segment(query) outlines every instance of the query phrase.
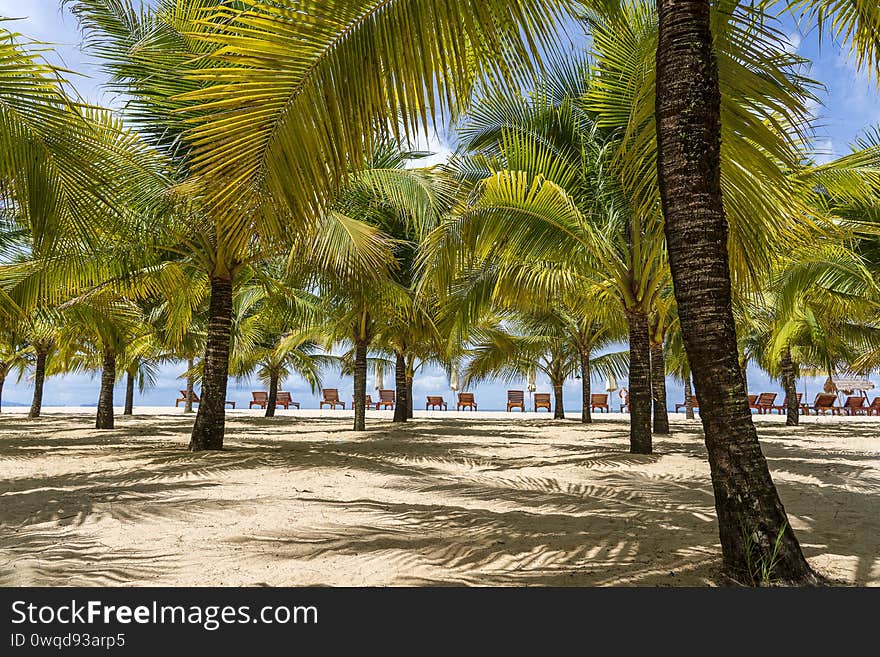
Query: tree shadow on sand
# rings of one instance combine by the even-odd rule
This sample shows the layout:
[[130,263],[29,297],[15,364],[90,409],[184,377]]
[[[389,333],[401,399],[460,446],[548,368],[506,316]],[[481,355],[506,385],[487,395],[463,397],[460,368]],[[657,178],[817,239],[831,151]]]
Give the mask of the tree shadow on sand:
[[[124,532],[128,527],[179,526],[183,535],[191,525],[222,522],[267,507],[286,509],[301,504],[320,511],[321,525],[272,526],[258,535],[228,532],[203,550],[235,560],[247,583],[262,582],[267,561],[280,567],[286,579],[268,584],[340,584],[331,575],[335,563],[355,564],[367,582],[407,585],[655,585],[721,583],[714,504],[699,427],[673,425],[673,437],[655,439],[658,454],[641,456],[626,453],[626,427],[607,425],[600,439],[595,428],[566,424],[561,438],[539,433],[553,421],[500,422],[487,420],[416,421],[401,427],[382,422],[359,434],[331,422],[300,418],[230,418],[227,451],[192,455],[184,450],[192,417],[137,417],[111,433],[83,429],[71,436],[69,419],[42,423],[37,431],[27,422],[0,423],[0,466],[16,473],[0,480],[2,532],[0,536],[0,584],[91,584],[162,583],[164,574],[181,568],[189,546],[160,543],[112,548],[106,532]],[[880,532],[875,513],[880,486],[876,455],[827,448],[807,432],[785,433],[784,427],[759,426],[767,456],[788,511],[799,520],[798,534],[808,557],[829,553],[855,560],[854,581],[860,585],[880,578],[873,569],[880,547]],[[285,483],[268,499],[254,500],[237,493],[255,477],[278,477]],[[655,466],[665,456],[694,459],[693,474],[666,474]],[[49,475],[39,472],[40,459],[61,459],[71,466]],[[353,498],[338,492],[343,476],[365,481]],[[323,488],[296,485],[301,477],[320,471]],[[856,545],[850,538],[853,531],[873,533]],[[317,574],[303,576],[300,565]],[[25,451],[27,461],[14,460]]]

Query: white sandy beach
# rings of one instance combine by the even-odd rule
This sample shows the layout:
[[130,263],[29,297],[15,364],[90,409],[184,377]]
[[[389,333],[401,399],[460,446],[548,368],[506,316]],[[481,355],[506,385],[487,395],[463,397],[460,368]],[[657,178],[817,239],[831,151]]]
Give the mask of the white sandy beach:
[[[117,417],[116,431],[94,430],[92,408],[45,408],[43,419],[27,421],[25,408],[4,408],[0,420],[0,585],[162,585],[183,586],[316,585],[719,585],[720,551],[707,463],[699,423],[673,415],[673,436],[655,438],[655,455],[638,457],[628,453],[626,416],[610,414],[588,428],[574,421],[556,422],[536,414],[416,412],[416,419],[403,427],[390,424],[391,412],[369,412],[367,433],[350,432],[350,411],[280,411],[276,419],[263,419],[261,411],[229,410],[226,451],[193,455],[186,450],[192,418],[173,408],[137,408],[135,417]],[[806,417],[799,428],[785,428],[781,416],[755,418],[775,481],[811,565],[836,582],[880,586],[880,418]]]

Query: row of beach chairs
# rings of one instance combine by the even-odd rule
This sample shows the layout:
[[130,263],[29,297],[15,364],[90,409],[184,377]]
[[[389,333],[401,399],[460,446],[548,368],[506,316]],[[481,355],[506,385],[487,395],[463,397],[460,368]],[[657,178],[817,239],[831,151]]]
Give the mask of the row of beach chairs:
[[[858,415],[875,415],[880,416],[880,397],[876,397],[869,406],[867,400],[864,396],[849,396],[841,407],[837,405],[837,395],[832,393],[818,393],[812,406],[802,402],[803,394],[797,393],[795,403],[801,414],[808,415],[812,412],[818,415],[832,414],[853,416]],[[776,404],[777,393],[748,394],[749,408],[759,414],[771,414],[774,410],[780,414],[788,412],[788,396],[784,398],[782,404]],[[692,396],[692,404],[695,409],[699,409],[699,403],[696,396]],[[685,403],[676,404],[676,412],[687,407]]]
[[[809,415],[811,411],[817,414],[880,416],[880,397],[876,397],[869,406],[864,396],[849,396],[841,407],[836,405],[837,395],[829,393],[818,393],[812,406],[802,403],[802,393],[797,393],[796,404],[801,414]],[[761,393],[748,396],[750,408],[760,414],[771,414],[774,410],[781,414],[787,412],[787,396],[781,404],[775,404],[778,393]],[[371,395],[366,396],[366,408],[394,409],[396,401],[395,390],[383,389],[379,391],[379,399],[374,402]],[[346,409],[346,403],[340,400],[338,389],[325,388],[319,406],[322,410],[326,405],[333,409],[339,406]],[[508,390],[506,411],[516,410],[525,411],[525,392],[521,390]],[[473,393],[462,392],[457,394],[457,410],[479,410]],[[591,411],[610,412],[608,394],[592,394],[591,399]],[[534,411],[545,409],[551,412],[551,395],[547,393],[534,393]],[[428,395],[425,410],[448,410],[448,405],[442,396]],[[268,392],[254,391],[248,407],[265,409],[268,404]],[[300,409],[300,403],[293,400],[290,392],[277,392],[277,405],[288,410],[291,406]],[[181,390],[181,397],[176,400],[175,407],[187,400],[186,390]],[[623,397],[621,411],[629,412],[628,395]],[[686,409],[687,403],[676,403],[675,412]],[[699,410],[698,398],[694,395],[691,402],[694,409]],[[200,403],[198,395],[193,391],[191,400],[195,404]],[[227,405],[235,408],[235,401],[226,401]]]

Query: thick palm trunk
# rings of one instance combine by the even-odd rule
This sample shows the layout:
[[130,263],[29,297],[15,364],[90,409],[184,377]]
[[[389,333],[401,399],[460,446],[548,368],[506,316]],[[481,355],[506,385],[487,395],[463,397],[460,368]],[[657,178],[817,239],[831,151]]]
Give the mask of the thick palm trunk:
[[683,337],[699,401],[711,471],[725,571],[738,581],[752,583],[774,579],[802,584],[818,582],[805,559],[770,476],[747,403],[743,374],[740,368],[731,299],[731,284],[728,262],[728,234],[720,183],[720,90],[710,28],[710,0],[657,0],[659,15],[656,97],[658,149],[658,173],[671,271]]
[[213,277],[211,281],[211,295],[209,307],[207,340],[205,356],[203,362],[203,383],[199,406],[193,429],[190,445],[191,451],[222,450],[225,427],[225,401],[227,385],[232,315],[232,281],[228,278]]
[[277,406],[277,398],[279,383],[279,378],[278,374],[273,372],[270,375],[268,396],[267,405],[265,413],[265,417],[274,417]]
[[685,413],[686,419],[694,420],[695,418],[693,400],[693,393],[691,385],[690,375],[689,373],[684,382],[685,408]]
[[782,383],[784,388],[786,399],[786,412],[787,416],[786,423],[787,426],[795,426],[799,425],[799,409],[797,401],[797,391],[795,373],[791,355],[790,349],[786,348],[782,353],[780,365],[782,376]]
[[563,397],[563,381],[553,381],[552,384],[554,392],[554,419],[565,419],[565,415]]
[[42,402],[45,377],[45,369],[48,350],[42,349],[38,347],[36,350],[36,358],[34,378],[34,390],[31,407],[28,416],[31,420],[40,417]]
[[96,419],[96,429],[114,429],[114,389],[116,378],[116,354],[114,350],[105,347],[103,354],[101,384]]
[[133,405],[135,381],[135,374],[131,371],[126,371],[126,387],[124,407],[123,415],[133,415]]
[[353,376],[354,382],[353,400],[354,416],[354,431],[365,431],[366,390],[367,378],[367,356],[368,344],[366,340],[360,339],[355,341],[355,359]]
[[591,410],[591,365],[590,361],[591,357],[590,352],[581,352],[582,400],[582,423],[592,423]]
[[194,358],[188,358],[188,372],[186,382],[186,399],[184,409],[184,413],[193,413],[193,408],[194,378],[192,371],[194,368]]
[[652,454],[651,411],[652,392],[651,387],[651,367],[648,319],[647,314],[635,312],[626,312],[629,326],[629,346],[630,356],[629,379],[630,427],[630,452],[637,454]]
[[670,433],[667,403],[665,360],[662,343],[658,344],[652,342],[650,346],[651,366],[651,379],[653,410],[653,433],[664,435]]
[[408,418],[408,402],[407,377],[405,356],[401,353],[395,353],[395,375],[396,401],[394,411],[393,422],[406,422]]

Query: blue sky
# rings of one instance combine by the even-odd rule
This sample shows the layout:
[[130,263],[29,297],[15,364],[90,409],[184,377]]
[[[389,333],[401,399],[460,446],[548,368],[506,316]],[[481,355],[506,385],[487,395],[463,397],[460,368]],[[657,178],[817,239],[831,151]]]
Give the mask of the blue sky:
[[[820,46],[816,31],[805,33],[793,19],[784,19],[782,29],[787,34],[790,48],[813,61],[809,74],[825,86],[820,92],[821,103],[814,108],[818,126],[814,144],[818,159],[825,160],[848,153],[850,143],[868,128],[880,124],[880,95],[875,84],[857,70],[854,64],[838,46],[826,38]],[[55,53],[47,56],[52,62],[79,73],[68,77],[80,94],[95,103],[116,107],[118,100],[101,89],[105,80],[95,61],[80,49],[80,38],[75,20],[61,6],[60,0],[0,0],[0,16],[22,18],[14,23],[4,23],[6,27],[37,41],[54,45]],[[51,377],[47,382],[44,399],[45,405],[95,405],[99,383],[98,377],[80,376]],[[177,377],[184,368],[171,366],[163,368],[158,386],[137,397],[137,402],[146,405],[166,405],[173,402],[182,383]],[[414,384],[416,403],[427,394],[445,394],[448,402],[452,399],[445,374],[441,370],[430,369],[419,373]],[[475,392],[482,409],[503,408],[507,385],[482,384]],[[29,403],[32,389],[28,381],[18,382],[8,381],[4,390],[4,402]],[[317,406],[317,400],[302,381],[290,380],[283,386],[307,407]],[[752,391],[781,391],[780,386],[752,367],[749,372],[749,386]],[[230,381],[229,398],[237,400],[240,407],[250,396],[250,391],[260,389],[259,383]],[[564,389],[567,409],[574,410],[580,407],[580,381],[570,380]],[[329,372],[325,379],[325,386],[340,388],[343,399],[350,400],[351,381]],[[667,385],[670,406],[684,397],[681,386],[670,380]],[[812,398],[821,385],[821,380],[806,380],[807,398]],[[431,147],[443,153],[449,148],[439,140],[432,140]],[[538,378],[539,390],[550,390],[549,385]],[[594,391],[604,388],[604,381],[594,381]],[[119,402],[123,391],[120,386],[117,390]],[[524,382],[509,387],[526,387]],[[371,376],[368,386],[371,390],[374,383]],[[803,380],[798,390],[805,389]],[[614,396],[614,406],[620,401]]]

